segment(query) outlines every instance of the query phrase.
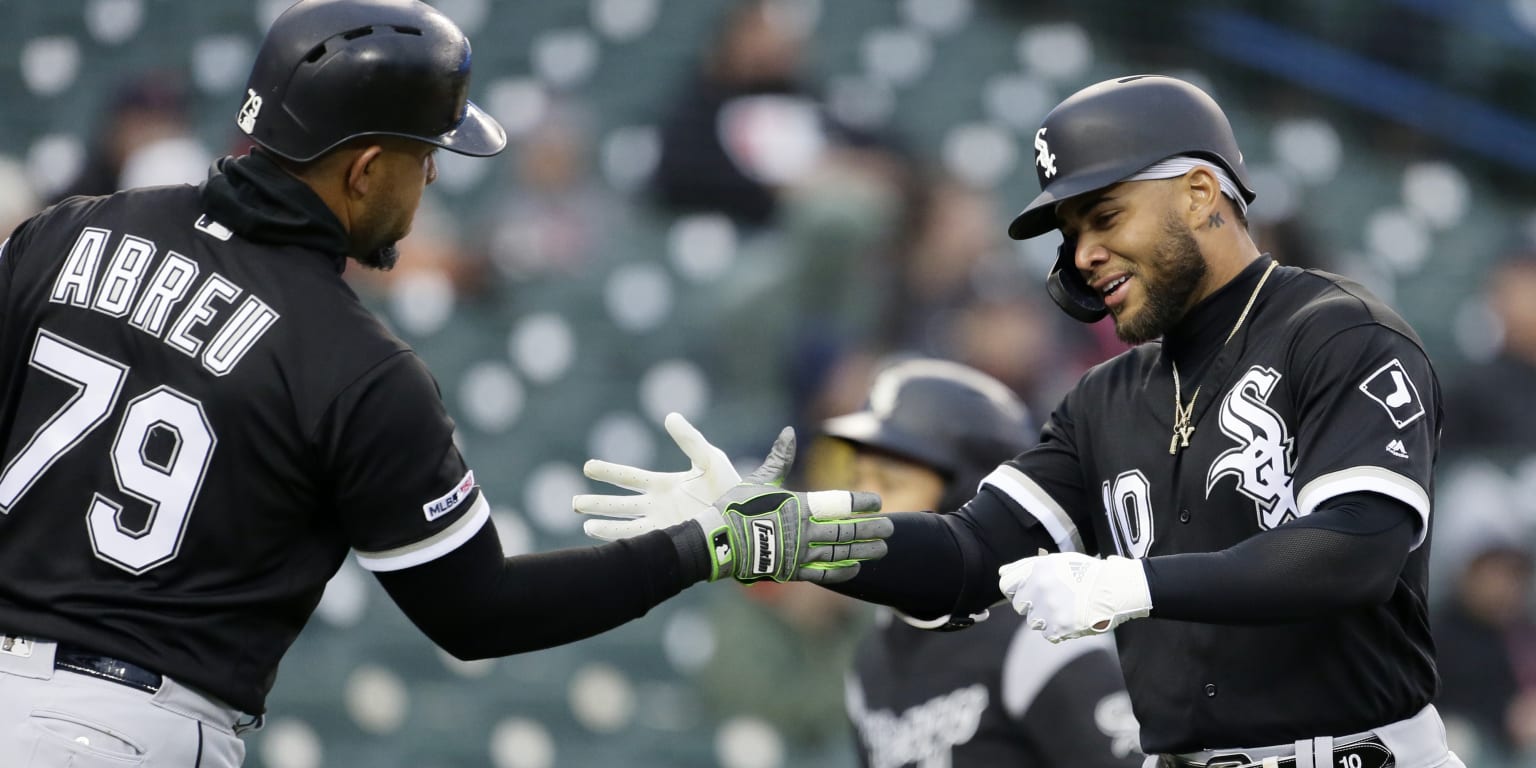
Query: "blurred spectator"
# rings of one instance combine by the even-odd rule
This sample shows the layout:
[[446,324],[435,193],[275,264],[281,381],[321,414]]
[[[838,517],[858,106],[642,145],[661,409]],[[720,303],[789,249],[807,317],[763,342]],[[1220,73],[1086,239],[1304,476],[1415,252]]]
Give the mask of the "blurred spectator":
[[1469,557],[1457,576],[1452,597],[1436,614],[1434,630],[1442,686],[1436,704],[1448,720],[1470,727],[1476,738],[1477,765],[1492,765],[1522,757],[1536,760],[1536,680],[1530,667],[1521,675],[1522,663],[1529,665],[1536,647],[1536,634],[1531,607],[1532,556],[1528,549],[1510,538],[1489,536],[1469,551]]
[[[843,712],[842,683],[856,645],[871,615],[870,606],[810,584],[762,582],[747,586],[730,586],[730,591],[744,590],[746,594],[725,594],[712,601],[711,617],[715,633],[715,653],[696,679],[712,713],[719,721],[743,715],[759,717],[772,726],[785,741],[786,765],[814,765],[824,767],[854,764],[851,737]],[[745,699],[740,695],[744,685],[750,690],[781,691],[784,695]]]
[[905,238],[897,257],[900,279],[895,300],[890,303],[891,325],[900,329],[895,345],[915,348],[939,354],[951,335],[948,329],[958,311],[976,299],[979,293],[998,287],[996,282],[1015,283],[1022,277],[1010,268],[1004,243],[1004,225],[990,196],[949,177],[940,177],[925,184],[915,201],[911,236]]
[[796,28],[783,3],[772,0],[746,0],[730,9],[696,76],[687,84],[661,126],[661,154],[654,178],[655,192],[662,203],[677,211],[719,211],[745,226],[763,226],[773,221],[778,205],[778,191],[815,169],[831,146],[868,143],[866,138],[831,120],[805,77],[801,31]]
[[37,212],[40,207],[40,202],[21,164],[4,155],[0,155],[0,241],[5,240],[16,226]]
[[126,83],[112,97],[103,120],[98,126],[82,170],[55,200],[77,195],[105,195],[125,188],[203,181],[213,158],[212,153],[194,137],[186,115],[186,95],[178,79],[165,73],[149,73]]
[[1512,459],[1536,452],[1536,408],[1531,407],[1530,394],[1536,391],[1536,250],[1520,249],[1509,254],[1492,270],[1487,283],[1487,304],[1500,324],[1501,338],[1500,348],[1493,360],[1466,368],[1448,389],[1445,406],[1444,450],[1449,454],[1477,453],[1500,459]]
[[506,191],[490,207],[490,231],[486,237],[490,260],[498,272],[512,280],[524,280],[546,275],[576,276],[584,274],[593,261],[603,253],[624,212],[617,198],[596,182],[591,170],[592,130],[588,116],[570,105],[549,109],[542,120],[516,142],[512,178],[498,187]]
[[1036,413],[1049,413],[1088,367],[1108,357],[1091,357],[1094,346],[1074,344],[1065,334],[1081,335],[1081,329],[1065,327],[1057,309],[1026,294],[1005,298],[977,300],[956,312],[946,340],[947,356],[978,369],[1000,380],[1020,395]]

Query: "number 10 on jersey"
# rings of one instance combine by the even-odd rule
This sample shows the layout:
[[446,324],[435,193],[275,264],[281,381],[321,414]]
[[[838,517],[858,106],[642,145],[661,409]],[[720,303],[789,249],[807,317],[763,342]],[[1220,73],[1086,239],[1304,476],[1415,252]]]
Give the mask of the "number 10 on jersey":
[[[135,397],[126,405],[109,456],[120,491],[150,505],[148,520],[140,530],[126,529],[120,519],[123,506],[98,490],[94,495],[88,511],[88,529],[95,556],[133,574],[140,574],[176,558],[189,517],[217,442],[200,402],[163,385]],[[108,418],[120,398],[129,367],[50,332],[38,330],[29,365],[75,388],[75,392],[37,431],[0,474],[0,513],[9,513],[38,479]],[[143,449],[155,429],[168,431],[174,446],[164,463],[147,456]]]

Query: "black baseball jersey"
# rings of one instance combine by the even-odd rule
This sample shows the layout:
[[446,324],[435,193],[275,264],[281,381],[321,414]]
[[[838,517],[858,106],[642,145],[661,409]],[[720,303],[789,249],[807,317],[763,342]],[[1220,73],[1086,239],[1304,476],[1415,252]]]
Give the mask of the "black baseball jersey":
[[[152,188],[64,201],[20,226],[0,255],[0,631],[35,635],[137,663],[254,713],[262,711],[279,662],[350,548],[370,570],[400,569],[431,560],[470,538],[488,520],[489,511],[452,440],[453,428],[431,376],[414,353],[379,324],[342,280],[346,236],[312,191],[295,181],[266,198],[219,184],[217,176],[206,185]],[[214,202],[241,212],[239,226],[208,214]]]
[[862,641],[846,690],[848,711],[857,734],[861,765],[871,768],[899,768],[903,766],[1016,766],[1023,768],[1066,766],[1133,768],[1142,765],[1136,725],[1111,643],[1104,636],[1073,643],[1050,644],[1040,632],[1027,629],[1018,613],[1001,609],[965,632],[936,632],[912,627],[883,610],[880,626]]
[[1276,744],[1323,734],[1351,734],[1410,717],[1431,701],[1437,684],[1426,612],[1426,563],[1440,412],[1440,387],[1418,338],[1402,319],[1354,282],[1325,273],[1278,266],[1268,279],[1238,335],[1222,343],[1270,259],[1264,257],[1214,297],[1222,311],[1181,324],[1188,335],[1205,337],[1206,368],[1183,382],[1182,399],[1196,398],[1190,445],[1172,454],[1175,397],[1167,344],[1143,344],[1091,370],[1051,416],[1040,445],[995,471],[984,483],[1020,515],[1038,520],[1062,550],[1143,558],[1169,554],[1218,551],[1313,512],[1330,499],[1362,492],[1386,495],[1412,509],[1418,517],[1414,547],[1386,604],[1304,622],[1251,625],[1198,623],[1154,618],[1131,621],[1115,632],[1145,751],[1157,753]]

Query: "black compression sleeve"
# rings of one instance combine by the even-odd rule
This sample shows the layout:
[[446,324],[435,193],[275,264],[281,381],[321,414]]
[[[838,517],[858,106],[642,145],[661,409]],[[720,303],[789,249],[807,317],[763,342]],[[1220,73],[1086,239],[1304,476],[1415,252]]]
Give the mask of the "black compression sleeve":
[[879,560],[861,563],[858,575],[850,581],[827,586],[835,591],[861,600],[888,605],[915,617],[930,618],[948,614],[964,588],[964,563],[959,546],[944,515],[917,512],[889,513],[895,532],[887,539],[888,553]]
[[980,612],[1003,599],[998,587],[998,568],[1005,563],[1036,554],[1041,547],[1053,551],[1056,546],[1046,530],[1031,518],[1023,518],[990,490],[984,490],[955,513],[889,513],[896,530],[887,540],[888,552],[884,559],[863,563],[857,577],[830,588],[858,599],[889,605],[915,618],[930,619],[948,614],[959,617]]
[[470,540],[449,554],[422,565],[375,575],[414,624],[443,649],[462,659],[491,658],[550,647],[592,636],[634,619],[707,575],[696,560],[683,558],[684,543],[698,528],[690,524],[601,545],[505,558],[493,525],[486,525]]
[[1217,552],[1156,556],[1143,561],[1153,605],[1151,617],[1215,623],[1257,624],[1307,619],[1383,603],[1391,597],[1414,540],[1418,514],[1405,504],[1377,493],[1353,493],[1330,500],[1311,514]]

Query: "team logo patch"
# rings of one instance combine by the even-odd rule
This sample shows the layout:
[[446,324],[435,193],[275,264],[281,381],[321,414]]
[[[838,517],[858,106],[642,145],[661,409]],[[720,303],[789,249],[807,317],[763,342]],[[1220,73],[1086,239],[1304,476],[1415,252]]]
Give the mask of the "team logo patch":
[[469,497],[475,486],[473,471],[469,470],[453,490],[441,497],[423,505],[423,511],[428,521],[434,521],[454,510],[465,500]]
[[1033,145],[1037,153],[1036,163],[1042,170],[1042,177],[1049,179],[1057,173],[1055,162],[1056,155],[1050,152],[1045,136],[1047,129],[1043,127],[1036,133]]
[[1405,428],[1423,416],[1425,412],[1416,387],[1398,359],[1394,359],[1367,377],[1359,386],[1360,390],[1383,407],[1398,429]]
[[749,521],[753,548],[752,559],[752,574],[757,575],[772,575],[777,569],[778,555],[776,545],[776,524],[772,519],[760,518]]
[[1219,421],[1222,432],[1238,444],[1224,452],[1209,466],[1206,488],[1207,499],[1219,481],[1227,477],[1235,478],[1237,490],[1254,502],[1259,528],[1269,530],[1299,516],[1293,492],[1293,440],[1281,415],[1268,405],[1268,401],[1282,377],[1279,372],[1263,366],[1252,366],[1221,401]]

